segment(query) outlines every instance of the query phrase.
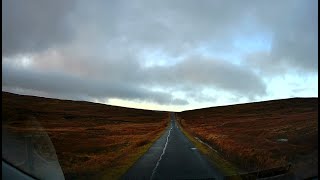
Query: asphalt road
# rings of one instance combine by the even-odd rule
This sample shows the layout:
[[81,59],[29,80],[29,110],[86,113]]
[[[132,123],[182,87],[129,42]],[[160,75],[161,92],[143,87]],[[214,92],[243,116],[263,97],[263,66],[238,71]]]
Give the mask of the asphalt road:
[[223,179],[223,174],[210,164],[208,160],[202,155],[181,131],[178,127],[175,120],[174,114],[172,112],[171,117],[171,124],[166,131],[152,146],[127,172],[121,179]]

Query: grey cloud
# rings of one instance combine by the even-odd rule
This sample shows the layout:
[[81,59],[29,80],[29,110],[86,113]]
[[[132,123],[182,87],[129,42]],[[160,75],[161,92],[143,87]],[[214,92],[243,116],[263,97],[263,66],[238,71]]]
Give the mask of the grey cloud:
[[215,94],[211,94],[209,95],[204,93],[200,90],[198,91],[192,91],[186,92],[186,96],[193,99],[194,101],[199,102],[208,102],[212,103],[217,101],[218,99],[216,95]]
[[[240,65],[235,65],[226,61],[218,59],[210,59],[200,56],[191,56],[172,66],[155,66],[147,68],[143,68],[141,64],[137,63],[136,56],[131,56],[129,60],[128,58],[120,59],[108,59],[89,57],[84,59],[75,55],[66,53],[56,57],[61,57],[63,63],[56,69],[63,69],[68,72],[72,71],[76,74],[77,70],[83,73],[83,70],[87,71],[86,74],[90,74],[90,77],[102,77],[104,81],[109,81],[124,82],[128,84],[143,86],[146,88],[154,87],[158,86],[163,89],[180,90],[197,91],[207,87],[228,91],[244,96],[252,97],[265,95],[266,86],[260,78],[252,71]],[[41,60],[44,60],[45,56],[40,56],[35,59],[39,59],[37,63],[43,63]],[[85,59],[90,59],[93,63],[89,63]],[[45,60],[44,63],[47,65],[49,60]]]
[[303,91],[307,89],[308,88],[298,88],[291,90],[295,93],[298,93]]
[[[242,67],[241,66],[232,64],[222,60],[206,59],[200,56],[201,57],[195,57],[182,61],[174,66],[164,67],[153,67],[147,70],[148,78],[149,76],[148,82],[156,84],[161,84],[169,86],[187,86],[191,87],[194,86],[194,89],[207,87],[214,88],[231,92],[241,95],[250,97],[259,96],[265,95],[266,91],[266,86],[262,80],[253,72]],[[153,81],[156,79],[157,81]]]
[[270,52],[255,52],[248,54],[247,63],[269,75],[276,74],[282,74],[293,69],[300,71],[315,73],[318,71],[318,1],[306,1],[297,0],[293,1],[270,1],[256,4],[255,14],[259,25],[272,33],[272,44]]
[[[216,1],[206,0],[198,2],[192,0],[162,1],[146,1],[142,0],[124,1],[87,1],[83,0],[75,1],[35,1],[31,0],[24,4],[19,1],[4,0],[3,5],[3,56],[13,57],[19,54],[27,54],[33,57],[34,64],[28,69],[15,69],[11,66],[3,66],[3,85],[10,87],[17,87],[51,92],[66,96],[77,93],[79,97],[83,97],[87,94],[95,98],[115,97],[127,99],[149,100],[164,104],[168,103],[181,104],[187,104],[186,100],[176,99],[169,93],[151,91],[153,87],[174,91],[182,91],[187,93],[186,88],[196,94],[204,88],[210,88],[233,93],[237,96],[250,98],[266,95],[266,85],[262,80],[264,76],[269,76],[276,73],[284,74],[290,69],[296,69],[306,72],[317,72],[318,58],[317,48],[318,44],[318,14],[317,1],[290,0],[276,1],[238,1],[220,0]],[[243,60],[241,65],[236,65],[213,56],[205,58],[195,49],[205,46],[208,51],[223,51],[229,53],[237,50],[233,45],[234,39],[240,36],[247,37],[256,32],[264,32],[271,35],[271,52],[250,52]],[[144,60],[141,54],[147,51],[161,51],[170,58],[179,57],[184,57],[180,62],[171,66],[155,66],[148,68],[143,67]],[[206,99],[199,95],[198,100]]]
[[133,100],[143,100],[155,102],[161,104],[169,104],[173,103],[176,105],[184,105],[188,103],[187,101],[173,98],[172,95],[162,92],[157,92],[147,89],[138,87],[133,85],[129,83],[114,82],[107,82],[99,80],[86,79],[61,72],[50,72],[31,71],[26,69],[16,68],[9,65],[4,65],[3,72],[3,86],[7,88],[16,88],[39,91],[55,94],[61,95],[66,94],[75,94],[72,96],[78,95],[79,97],[104,98],[119,98]]
[[72,39],[71,27],[68,26],[68,14],[74,6],[74,0],[66,1],[62,0],[52,1],[48,0],[40,1],[31,0],[27,1],[11,0],[4,0],[2,3],[2,51],[3,55],[8,56],[21,53],[38,52],[57,45],[57,46],[62,43],[66,43]]
[[[196,101],[203,101],[204,97],[200,91],[204,88],[211,88],[235,93],[242,96],[253,97],[264,95],[266,87],[262,80],[257,77],[255,73],[249,71],[238,65],[234,65],[220,60],[206,59],[201,56],[190,58],[172,66],[167,66],[144,68],[136,63],[125,63],[128,61],[121,60],[115,61],[109,60],[108,63],[81,64],[81,60],[76,62],[71,60],[78,58],[70,56],[64,57],[58,54],[55,58],[61,57],[69,59],[68,65],[56,63],[55,71],[48,69],[44,71],[35,70],[15,69],[11,66],[5,64],[3,68],[3,85],[6,86],[23,88],[55,93],[72,93],[86,94],[94,98],[116,97],[126,99],[131,99],[148,100],[162,104],[168,104],[173,103],[182,105],[187,104],[187,100],[174,99],[170,93],[164,93],[161,91],[151,91],[150,88],[155,87],[159,87],[164,90],[190,92],[198,94]],[[34,66],[39,66],[45,69],[42,61],[36,60]],[[98,63],[100,60],[90,59]],[[207,98],[210,102],[213,98]],[[87,72],[82,71],[83,67]],[[96,70],[96,72],[91,71]]]
[[[266,64],[273,66],[283,63],[289,66],[313,71],[317,71],[317,51],[318,1],[286,0],[280,2],[275,0],[266,2],[258,1],[207,1],[195,2],[190,0],[184,1],[166,1],[154,2],[137,0],[128,2],[118,1],[31,1],[23,4],[19,1],[7,1],[3,1],[3,51],[5,55],[9,54],[40,50],[57,46],[62,43],[66,46],[71,46],[78,51],[86,50],[94,54],[113,52],[116,48],[121,55],[121,48],[132,49],[136,53],[146,48],[162,49],[167,53],[175,56],[192,50],[196,47],[206,44],[215,49],[224,47],[226,51],[233,50],[232,42],[238,35],[249,35],[253,32],[258,31],[267,32],[272,35],[272,58]],[[249,28],[247,21],[252,22]]]

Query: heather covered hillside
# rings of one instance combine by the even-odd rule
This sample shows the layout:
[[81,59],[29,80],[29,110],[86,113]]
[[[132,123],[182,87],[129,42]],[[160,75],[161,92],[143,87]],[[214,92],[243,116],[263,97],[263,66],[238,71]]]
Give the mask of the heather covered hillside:
[[[48,134],[54,146],[61,166],[66,179],[82,179],[100,178],[115,179],[122,175],[148,148],[157,139],[167,126],[168,120],[168,114],[165,112],[133,109],[106,105],[86,102],[72,101],[44,98],[29,96],[25,96],[2,92],[2,128],[11,134],[21,137],[25,135],[35,134],[39,133],[39,127],[34,126],[34,124],[39,124],[42,130]],[[42,143],[37,141],[35,145],[39,146]],[[9,157],[9,160],[14,161],[15,157]]]
[[318,174],[318,98],[292,98],[290,99],[274,100],[270,101],[224,106],[185,111],[178,114],[181,122],[185,129],[209,144],[224,155],[225,158],[235,163],[242,169],[249,171],[260,169],[264,169],[281,166],[291,163],[293,172],[302,177],[307,177]]

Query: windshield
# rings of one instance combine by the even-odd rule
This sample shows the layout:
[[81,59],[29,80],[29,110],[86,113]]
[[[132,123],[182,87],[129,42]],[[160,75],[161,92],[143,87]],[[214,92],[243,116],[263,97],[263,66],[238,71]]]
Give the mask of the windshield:
[[65,179],[57,157],[54,146],[51,141],[46,131],[44,130],[36,119],[31,118],[29,119],[21,119],[17,121],[7,120],[4,119],[2,123],[2,157],[5,161],[10,163],[14,166],[35,177],[39,179]]
[[267,178],[278,177],[290,179],[318,178],[318,0],[247,1],[227,0],[204,1],[182,0],[165,0],[159,1],[139,0],[125,1],[47,0],[37,1],[2,0],[2,6],[2,163],[6,165],[6,178],[13,178],[12,174],[19,173],[38,179],[198,179]]

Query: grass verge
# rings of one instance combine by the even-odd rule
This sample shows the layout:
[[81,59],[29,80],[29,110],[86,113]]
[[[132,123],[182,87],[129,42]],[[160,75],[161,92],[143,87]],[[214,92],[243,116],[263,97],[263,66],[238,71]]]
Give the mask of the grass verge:
[[[199,151],[207,157],[212,164],[216,167],[226,176],[231,176],[239,174],[239,172],[235,165],[234,165],[226,160],[220,155],[216,152],[197,140],[191,133],[186,130],[188,129],[183,128],[180,123],[182,119],[176,116],[176,118],[178,121],[178,125],[181,130],[186,137],[194,144]],[[238,177],[234,177],[234,179],[241,179],[240,176]]]
[[[146,153],[156,140],[158,140],[163,134],[166,130],[168,128],[165,128],[165,129],[161,131],[152,139],[146,144],[143,145],[131,152],[127,152],[129,153],[125,156],[121,157],[114,163],[117,163],[112,166],[114,167],[106,168],[102,174],[100,174],[95,178],[93,179],[119,179],[133,166],[136,161]],[[168,126],[170,122],[168,119]]]

